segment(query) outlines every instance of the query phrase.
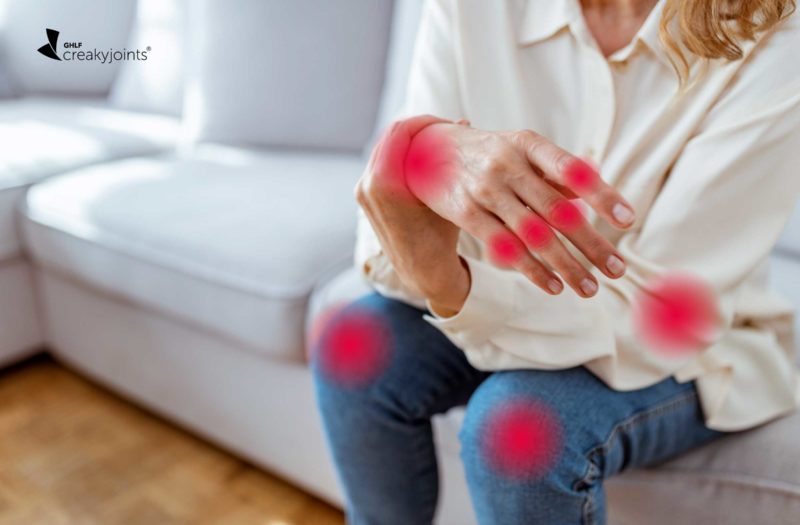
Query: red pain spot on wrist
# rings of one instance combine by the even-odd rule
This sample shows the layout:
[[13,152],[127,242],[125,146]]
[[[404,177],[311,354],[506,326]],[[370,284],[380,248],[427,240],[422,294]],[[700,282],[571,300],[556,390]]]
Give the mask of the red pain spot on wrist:
[[535,249],[540,249],[544,247],[554,238],[554,234],[547,222],[537,215],[532,214],[524,220],[521,226],[521,234],[524,241],[530,246]]
[[568,232],[577,228],[583,224],[584,217],[578,206],[567,200],[561,200],[555,204],[550,212],[549,222],[559,230]]
[[392,341],[391,332],[386,320],[372,312],[356,307],[338,308],[320,315],[312,331],[312,341],[311,360],[327,380],[341,388],[359,388],[368,386],[380,377],[388,367],[392,356]]
[[488,248],[490,258],[495,264],[505,267],[510,267],[517,263],[523,255],[525,248],[522,244],[512,233],[503,231],[496,234],[490,239]]
[[653,351],[678,357],[700,351],[712,341],[719,328],[720,316],[716,298],[711,287],[697,277],[679,273],[672,273],[657,278],[648,283],[637,295],[634,302],[633,318],[637,336]]
[[483,422],[481,429],[482,456],[488,467],[498,475],[513,480],[520,481],[540,478],[547,474],[557,461],[563,447],[563,431],[558,416],[546,405],[534,400],[519,398],[506,401],[493,409]]
[[595,169],[588,163],[580,159],[576,158],[568,163],[563,174],[566,186],[578,193],[585,193],[593,191],[596,187],[600,179],[599,175]]
[[451,139],[437,127],[429,126],[414,136],[408,149],[405,159],[405,180],[410,190],[419,198],[424,201],[437,198],[448,188],[451,177],[451,171],[457,156],[456,148]]

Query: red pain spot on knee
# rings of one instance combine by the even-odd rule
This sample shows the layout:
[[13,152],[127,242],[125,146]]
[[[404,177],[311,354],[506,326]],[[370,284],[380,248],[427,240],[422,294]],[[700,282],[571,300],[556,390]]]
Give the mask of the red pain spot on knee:
[[535,249],[540,249],[547,245],[553,239],[554,234],[549,225],[542,218],[537,215],[531,215],[524,220],[521,226],[521,231],[524,241],[530,246]]
[[500,266],[513,266],[522,256],[525,249],[521,242],[510,232],[501,232],[494,235],[489,243],[489,255],[491,260],[496,264]]
[[551,469],[558,459],[563,445],[563,432],[558,418],[549,407],[536,401],[524,399],[516,399],[497,407],[484,421],[482,431],[483,456],[487,464],[497,475],[514,480],[528,480],[541,477]]
[[635,327],[638,337],[654,351],[679,357],[699,351],[712,341],[719,328],[720,316],[716,298],[710,286],[694,276],[675,273],[656,278],[637,294],[634,304],[633,317]]
[[405,175],[407,184],[412,193],[423,200],[437,197],[447,189],[453,164],[456,159],[456,148],[450,139],[436,127],[429,126],[417,134],[412,140],[407,152],[405,160]]
[[388,367],[391,357],[391,335],[385,320],[373,313],[355,308],[340,309],[321,318],[320,322],[326,323],[318,329],[318,335],[313,354],[314,362],[328,380],[343,388],[355,388],[367,386],[378,378]]
[[585,193],[594,190],[600,178],[596,170],[588,163],[580,159],[573,159],[566,167],[564,173],[564,180],[567,187],[579,193]]
[[561,231],[569,231],[577,228],[583,223],[584,217],[577,205],[567,200],[560,200],[553,208],[550,213],[550,221],[555,227]]

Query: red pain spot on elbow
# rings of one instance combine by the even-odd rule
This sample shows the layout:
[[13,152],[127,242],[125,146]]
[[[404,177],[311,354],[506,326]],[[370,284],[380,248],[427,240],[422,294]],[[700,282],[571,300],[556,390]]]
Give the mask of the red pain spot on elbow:
[[531,247],[535,249],[540,249],[546,246],[554,238],[554,234],[547,222],[537,215],[532,214],[524,220],[521,226],[521,234],[524,241]]
[[600,178],[597,172],[591,165],[584,161],[576,158],[568,163],[563,174],[566,186],[578,193],[585,193],[593,191],[596,188]]
[[490,259],[499,266],[506,267],[512,266],[518,262],[525,252],[525,248],[522,244],[512,233],[503,231],[496,234],[491,238],[488,246]]
[[498,475],[512,480],[526,481],[544,476],[556,464],[563,446],[563,430],[558,418],[548,406],[536,401],[525,399],[515,399],[506,402],[492,411],[486,418],[481,428],[481,440],[484,462]]
[[716,297],[709,285],[698,278],[686,274],[674,273],[665,275],[653,280],[642,290],[636,296],[633,313],[634,324],[638,337],[653,351],[678,357],[700,351],[712,341],[719,328],[720,316]]
[[577,205],[567,200],[561,200],[553,206],[549,217],[551,224],[561,231],[569,232],[583,225],[584,217]]
[[321,315],[318,322],[322,324],[311,331],[316,334],[312,354],[313,365],[318,367],[326,379],[342,388],[357,388],[367,386],[380,377],[388,367],[391,359],[391,333],[386,321],[374,313],[356,308],[338,309],[330,313]]

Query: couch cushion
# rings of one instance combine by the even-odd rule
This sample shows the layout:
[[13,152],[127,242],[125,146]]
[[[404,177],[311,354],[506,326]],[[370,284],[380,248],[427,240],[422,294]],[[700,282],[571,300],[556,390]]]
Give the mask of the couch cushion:
[[137,14],[128,48],[133,49],[143,49],[148,46],[152,47],[146,62],[138,61],[128,61],[123,63],[111,90],[110,99],[111,104],[119,108],[173,115],[181,115],[183,100],[187,4],[186,0],[139,0],[137,7]]
[[14,85],[24,93],[100,95],[107,93],[120,64],[116,61],[103,63],[99,61],[55,60],[38,53],[37,49],[48,43],[47,28],[60,32],[55,51],[59,56],[64,57],[64,42],[82,42],[79,51],[106,51],[110,49],[121,50],[126,46],[136,0],[119,0],[112,2],[99,2],[95,0],[72,0],[68,2],[61,0],[4,0],[0,5],[0,43],[9,72],[14,77]]
[[645,523],[656,525],[671,525],[677,523],[717,523],[729,525],[748,525],[759,523],[774,525],[795,525],[800,515],[800,450],[797,445],[797,438],[800,434],[800,412],[756,429],[727,437],[652,469],[629,471],[608,484],[610,521],[616,525],[629,525]]
[[788,223],[778,243],[778,250],[787,254],[792,254],[800,258],[800,201],[795,209],[793,214]]
[[0,156],[0,260],[11,258],[19,253],[20,247],[15,230],[13,216],[15,206],[27,185],[63,171],[123,157],[161,152],[173,146],[178,136],[179,126],[177,119],[121,111],[109,109],[102,100],[24,98],[0,102],[0,142],[3,152]]
[[303,325],[308,297],[315,284],[351,263],[356,215],[352,189],[364,164],[359,156],[251,152],[208,145],[190,154],[148,159],[132,159],[76,171],[35,186],[27,194],[24,227],[28,247],[36,260],[45,266],[240,343],[259,353],[302,360]]
[[392,0],[292,0],[203,0],[190,5],[191,29],[190,44],[191,54],[187,77],[187,103],[185,110],[190,135],[199,141],[321,148],[353,151],[362,149],[374,128],[383,79],[392,7]]

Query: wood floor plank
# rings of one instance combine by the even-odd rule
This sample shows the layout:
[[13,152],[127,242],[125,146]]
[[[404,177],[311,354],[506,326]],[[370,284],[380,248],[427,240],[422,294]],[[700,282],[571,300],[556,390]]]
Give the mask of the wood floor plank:
[[0,525],[44,524],[51,525],[221,525],[341,525],[345,522],[341,512],[291,485],[189,434],[119,398],[46,357],[40,357],[0,372]]

